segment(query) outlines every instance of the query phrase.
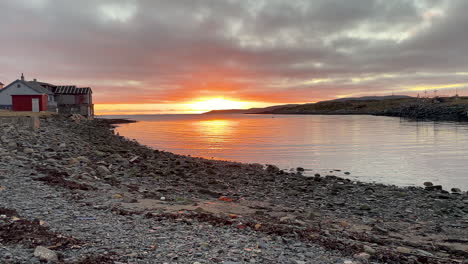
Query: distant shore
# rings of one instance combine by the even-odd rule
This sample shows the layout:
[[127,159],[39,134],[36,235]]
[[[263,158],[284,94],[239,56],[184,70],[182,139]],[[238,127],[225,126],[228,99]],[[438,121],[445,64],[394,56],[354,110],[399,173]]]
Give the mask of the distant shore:
[[242,114],[262,114],[307,115],[366,115],[387,116],[400,117],[414,120],[435,121],[455,121],[468,122],[468,97],[449,97],[427,98],[420,98],[408,97],[406,98],[374,100],[370,99],[364,100],[348,100],[338,101],[334,100],[308,104],[277,106],[262,109],[232,110],[216,110],[208,112],[207,114],[239,113]]
[[[39,130],[32,132],[26,129],[17,129],[11,124],[3,124],[0,151],[0,215],[5,215],[0,221],[0,256],[11,256],[20,261],[31,261],[38,246],[45,246],[66,263],[97,263],[130,262],[147,263],[176,261],[182,263],[222,261],[273,263],[270,261],[305,263],[363,263],[370,261],[382,263],[456,263],[468,257],[468,194],[457,189],[445,191],[443,187],[425,183],[426,187],[400,187],[358,182],[347,179],[343,171],[341,176],[321,175],[304,177],[300,168],[293,172],[285,172],[273,165],[247,164],[196,158],[155,150],[113,134],[109,121],[101,119],[77,122],[58,117],[43,119]],[[17,232],[29,228],[27,233]]]

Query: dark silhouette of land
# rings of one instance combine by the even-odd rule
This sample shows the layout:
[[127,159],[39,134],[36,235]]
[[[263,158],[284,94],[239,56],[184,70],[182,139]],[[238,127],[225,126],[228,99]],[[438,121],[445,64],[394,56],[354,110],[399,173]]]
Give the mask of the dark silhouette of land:
[[460,121],[468,121],[468,97],[460,97],[456,96],[452,97],[418,98],[415,97],[397,96],[370,97],[352,98],[345,98],[314,103],[295,105],[282,105],[265,108],[257,108],[242,110],[217,110],[208,112],[207,114],[224,114],[228,113],[259,114],[288,114],[333,115],[373,115],[401,117],[420,120]]

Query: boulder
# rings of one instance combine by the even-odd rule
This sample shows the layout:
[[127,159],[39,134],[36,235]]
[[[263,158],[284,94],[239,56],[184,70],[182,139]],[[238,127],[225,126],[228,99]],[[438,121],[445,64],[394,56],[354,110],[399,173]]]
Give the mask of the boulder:
[[426,187],[430,187],[433,186],[433,183],[428,181],[429,182],[425,182],[422,184]]
[[58,257],[57,253],[51,250],[41,246],[37,246],[34,252],[34,256],[40,259],[41,260],[51,262],[58,262]]

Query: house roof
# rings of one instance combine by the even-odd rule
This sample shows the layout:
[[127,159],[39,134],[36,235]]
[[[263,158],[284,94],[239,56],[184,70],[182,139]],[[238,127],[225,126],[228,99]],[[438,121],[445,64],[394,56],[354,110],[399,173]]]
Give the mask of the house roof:
[[20,83],[28,87],[38,93],[51,95],[58,94],[80,95],[83,94],[92,94],[92,88],[88,87],[79,88],[74,85],[61,85],[59,86],[48,83],[41,82],[35,81],[30,81],[16,80],[0,91],[1,92],[12,85],[16,83]]
[[34,81],[24,81],[20,80],[20,82],[39,93],[44,94],[48,94],[52,95],[53,93],[49,90],[43,87],[38,83]]
[[70,94],[74,95],[87,94],[91,94],[92,92],[91,88],[87,87],[83,88],[79,88],[73,85],[74,86],[56,86],[54,90],[54,93],[57,94]]
[[16,80],[5,87],[4,89],[0,90],[0,93],[8,89],[9,88],[13,85],[17,83],[23,84],[23,85],[40,94],[54,95],[53,94],[53,93],[47,89],[43,88],[42,86],[35,82],[31,81]]

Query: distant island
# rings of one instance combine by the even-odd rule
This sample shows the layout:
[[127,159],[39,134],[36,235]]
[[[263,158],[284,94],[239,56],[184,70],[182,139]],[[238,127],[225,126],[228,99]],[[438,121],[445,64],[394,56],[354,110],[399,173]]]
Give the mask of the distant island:
[[457,96],[451,97],[419,98],[402,95],[394,95],[390,96],[373,96],[344,98],[314,103],[280,105],[263,108],[240,109],[224,110],[213,110],[204,114],[294,114],[327,115],[372,115],[401,117],[420,120],[468,121],[468,97],[461,97]]

